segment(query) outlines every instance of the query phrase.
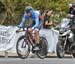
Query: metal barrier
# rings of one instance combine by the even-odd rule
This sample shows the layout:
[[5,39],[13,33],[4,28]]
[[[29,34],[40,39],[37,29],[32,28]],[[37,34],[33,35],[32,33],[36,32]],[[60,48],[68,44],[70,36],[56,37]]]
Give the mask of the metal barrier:
[[[16,53],[16,43],[19,37],[24,34],[24,32],[16,34],[16,31],[17,27],[11,26],[5,27],[7,26],[0,26],[0,51],[4,51],[5,52],[5,56],[7,59],[8,55],[8,52]],[[42,29],[40,31],[40,36],[42,36],[46,37],[48,41],[49,49],[48,51],[51,52],[55,52],[56,48],[57,40],[58,42],[58,37],[59,33],[58,32],[54,30]]]

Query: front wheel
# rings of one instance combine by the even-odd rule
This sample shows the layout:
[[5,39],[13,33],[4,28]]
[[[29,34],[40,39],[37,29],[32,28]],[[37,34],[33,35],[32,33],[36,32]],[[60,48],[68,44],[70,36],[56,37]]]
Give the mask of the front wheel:
[[64,45],[62,45],[62,41],[60,39],[56,46],[56,51],[57,55],[59,58],[63,58],[64,56],[64,52],[65,54],[64,49]]
[[72,54],[75,59],[75,53]]
[[40,41],[39,46],[40,50],[37,52],[37,56],[41,59],[43,59],[47,56],[48,50],[48,43],[45,37],[40,37]]
[[27,38],[24,37],[26,36],[21,36],[18,40],[16,46],[16,50],[19,57],[23,59],[27,58],[30,52],[30,46]]
[[72,53],[72,55],[75,59],[75,41],[71,49]]

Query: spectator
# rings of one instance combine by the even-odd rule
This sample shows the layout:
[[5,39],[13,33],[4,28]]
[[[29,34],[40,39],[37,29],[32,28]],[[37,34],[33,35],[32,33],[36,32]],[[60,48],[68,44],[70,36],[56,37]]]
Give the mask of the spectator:
[[39,20],[42,20],[43,18],[43,13],[42,9],[38,9],[39,13],[40,13],[39,18]]
[[46,29],[50,29],[50,26],[52,25],[52,21],[51,23],[50,20],[49,21],[51,14],[52,16],[52,12],[54,11],[50,10],[47,10],[49,11],[46,11],[44,18],[43,28]]

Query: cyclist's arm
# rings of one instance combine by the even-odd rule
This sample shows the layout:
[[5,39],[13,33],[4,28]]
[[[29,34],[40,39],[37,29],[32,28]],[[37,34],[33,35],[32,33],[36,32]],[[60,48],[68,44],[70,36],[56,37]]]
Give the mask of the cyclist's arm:
[[33,29],[37,27],[39,27],[39,20],[38,16],[35,20],[35,25],[31,28]]
[[48,22],[48,20],[46,20],[45,23],[45,25],[49,26],[52,25],[52,22]]
[[19,26],[19,28],[23,28],[26,20],[27,19],[26,14],[25,12],[21,22]]

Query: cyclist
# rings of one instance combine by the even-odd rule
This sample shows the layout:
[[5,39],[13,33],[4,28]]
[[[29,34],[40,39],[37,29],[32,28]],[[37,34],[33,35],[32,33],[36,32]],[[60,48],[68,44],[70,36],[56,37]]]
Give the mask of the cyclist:
[[34,50],[39,50],[39,23],[40,25],[39,21],[40,23],[39,19],[39,15],[40,15],[39,11],[36,11],[32,8],[34,7],[28,6],[25,8],[25,12],[21,22],[19,26],[19,28],[24,28],[25,21],[30,18],[31,19],[33,20],[33,24],[28,28],[29,33],[31,34],[33,31],[35,35],[34,37],[36,44],[33,49]]

